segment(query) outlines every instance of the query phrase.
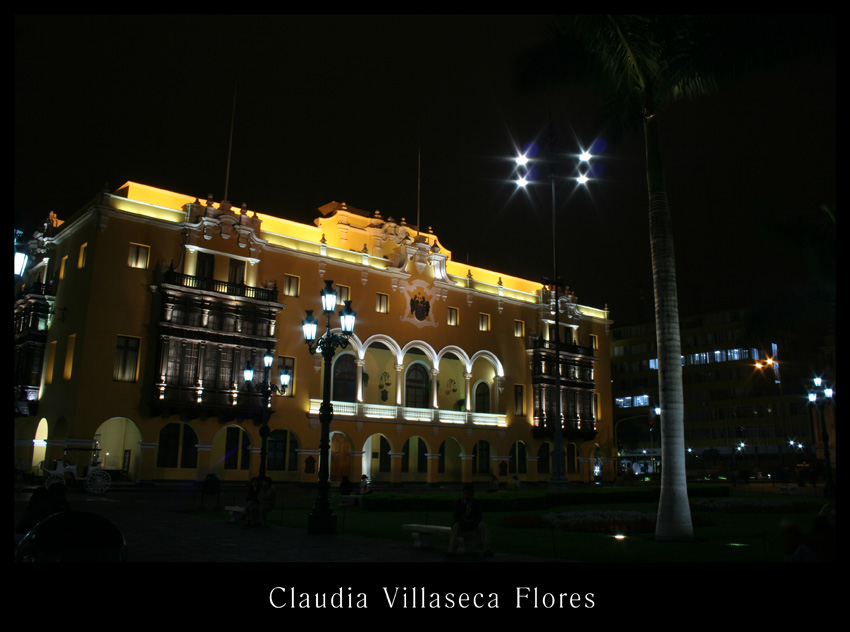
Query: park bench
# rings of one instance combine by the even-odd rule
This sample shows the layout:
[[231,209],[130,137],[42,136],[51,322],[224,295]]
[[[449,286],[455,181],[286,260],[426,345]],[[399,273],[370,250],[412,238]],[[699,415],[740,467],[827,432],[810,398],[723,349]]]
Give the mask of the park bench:
[[340,495],[339,506],[342,507],[359,506],[361,495],[350,494],[352,495]]
[[230,513],[230,521],[233,523],[237,522],[244,518],[246,509],[244,506],[227,506],[223,508]]
[[779,486],[780,494],[790,495],[791,494],[796,494],[798,490],[798,486]]
[[[412,532],[414,548],[429,548],[432,544],[432,538],[434,535],[443,534],[450,536],[451,532],[451,527],[438,525],[412,524],[404,524],[401,529]],[[476,549],[476,536],[472,533],[465,533],[461,535],[463,542],[463,552],[474,552]]]

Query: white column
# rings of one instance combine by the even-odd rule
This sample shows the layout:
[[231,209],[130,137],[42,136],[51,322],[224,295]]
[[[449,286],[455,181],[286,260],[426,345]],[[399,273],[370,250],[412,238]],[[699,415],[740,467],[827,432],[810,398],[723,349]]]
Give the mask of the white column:
[[438,401],[437,378],[439,374],[439,370],[431,368],[431,402],[432,408],[437,409],[438,407]]
[[396,376],[396,406],[402,406],[402,398],[403,392],[402,390],[403,386],[402,373],[404,366],[403,364],[395,364]]

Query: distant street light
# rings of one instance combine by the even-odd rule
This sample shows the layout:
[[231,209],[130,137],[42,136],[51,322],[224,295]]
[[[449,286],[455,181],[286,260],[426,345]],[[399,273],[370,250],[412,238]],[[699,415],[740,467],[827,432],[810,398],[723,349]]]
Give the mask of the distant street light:
[[[555,354],[555,371],[557,387],[555,399],[556,407],[555,422],[551,423],[547,415],[547,424],[552,429],[554,446],[553,459],[553,469],[549,485],[550,489],[565,489],[569,486],[566,476],[565,455],[563,445],[563,422],[561,408],[561,370],[558,282],[557,243],[557,209],[555,179],[556,181],[554,151],[547,160],[551,190],[552,240],[552,256],[553,274],[550,286],[551,299],[554,307],[555,326],[554,330],[555,334],[554,348]],[[531,183],[530,157],[525,153],[516,157],[517,173],[517,185],[523,189]],[[583,186],[589,181],[588,171],[581,171],[581,165],[589,162],[592,155],[583,149],[578,156],[579,162],[577,166],[579,173],[575,180]]]
[[814,380],[814,385],[817,390],[809,392],[808,398],[818,411],[821,425],[821,437],[823,445],[824,455],[824,464],[826,472],[826,481],[824,491],[824,495],[828,498],[833,498],[835,491],[835,483],[833,478],[829,445],[829,437],[826,422],[825,414],[826,402],[834,403],[833,397],[834,393],[832,388],[824,385],[822,378],[816,377]]

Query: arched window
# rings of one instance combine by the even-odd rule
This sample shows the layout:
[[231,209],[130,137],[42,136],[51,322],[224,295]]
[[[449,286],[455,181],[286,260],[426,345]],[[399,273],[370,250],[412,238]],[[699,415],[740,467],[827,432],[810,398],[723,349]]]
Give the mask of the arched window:
[[525,474],[527,472],[526,447],[524,443],[518,441],[512,446],[509,459],[509,471],[514,474],[519,473]]
[[157,458],[157,467],[177,467],[191,469],[197,467],[197,447],[198,440],[197,435],[193,428],[187,424],[173,422],[168,424],[160,431]]
[[488,442],[484,440],[479,440],[473,448],[473,473],[485,474],[490,473],[490,447]]
[[568,473],[577,473],[577,450],[576,445],[571,443],[567,447],[567,452],[566,456],[567,463],[566,467]]
[[405,383],[405,404],[407,407],[420,408],[428,408],[429,390],[429,378],[428,373],[423,365],[416,363],[411,366],[407,373]]
[[538,473],[550,473],[550,461],[551,463],[550,447],[548,443],[543,443],[540,447],[537,454],[538,458],[537,465],[538,463]]
[[475,412],[486,413],[490,413],[490,386],[485,382],[481,382],[476,386],[475,393]]
[[287,430],[278,429],[271,432],[268,439],[267,450],[267,470],[272,471],[296,471],[298,466],[297,452],[298,448],[298,442],[295,436]]
[[225,442],[224,470],[248,470],[250,467],[250,439],[247,433],[237,426],[230,426],[226,427]]
[[332,399],[336,401],[351,402],[356,402],[356,366],[354,356],[350,354],[344,354],[337,358],[334,364],[333,371],[333,390]]

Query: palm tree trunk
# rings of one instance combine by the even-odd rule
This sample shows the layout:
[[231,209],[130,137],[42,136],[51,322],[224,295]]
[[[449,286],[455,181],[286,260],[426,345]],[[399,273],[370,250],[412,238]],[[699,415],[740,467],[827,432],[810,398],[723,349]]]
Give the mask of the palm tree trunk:
[[644,123],[649,199],[649,224],[655,303],[661,421],[662,469],[660,498],[656,523],[656,540],[693,540],[693,530],[686,485],[681,347],[673,235],[658,141],[655,116],[647,116]]

